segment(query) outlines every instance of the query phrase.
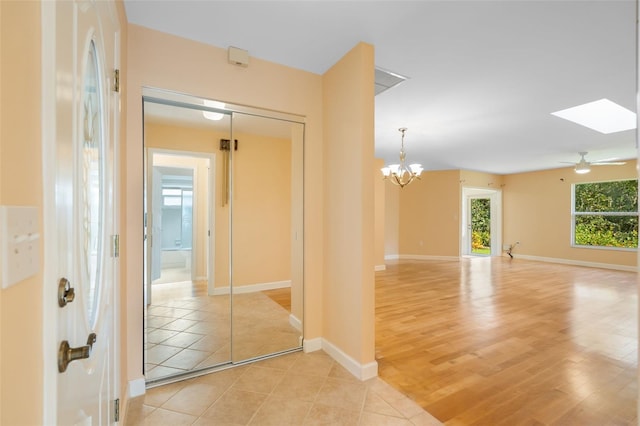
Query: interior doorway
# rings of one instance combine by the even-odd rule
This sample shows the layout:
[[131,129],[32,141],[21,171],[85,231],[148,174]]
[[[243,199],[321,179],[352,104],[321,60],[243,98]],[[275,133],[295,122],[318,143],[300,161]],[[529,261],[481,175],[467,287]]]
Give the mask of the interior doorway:
[[501,233],[502,224],[501,217],[501,190],[463,187],[462,192],[462,207],[461,254],[473,256],[501,256]]

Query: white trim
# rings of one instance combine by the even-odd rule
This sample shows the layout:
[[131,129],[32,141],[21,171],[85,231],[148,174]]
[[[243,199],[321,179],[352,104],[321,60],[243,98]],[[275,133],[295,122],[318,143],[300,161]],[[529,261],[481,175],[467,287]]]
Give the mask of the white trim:
[[144,378],[134,379],[129,381],[127,387],[127,395],[129,399],[134,398],[145,394],[146,390],[146,383]]
[[384,265],[377,265],[374,267],[374,271],[382,271],[386,270],[386,265],[382,264]]
[[316,352],[314,351],[323,350],[352,374],[357,378],[364,381],[378,376],[378,363],[374,361],[363,365],[359,363],[330,342],[323,338],[318,337],[313,339],[305,339],[303,343],[303,349],[305,353]]
[[[42,28],[41,39],[42,47],[41,58],[42,64],[41,79],[42,101],[41,105],[42,141],[43,203],[42,234],[46,236],[53,235],[56,228],[55,180],[56,174],[55,164],[56,150],[56,2],[41,2],[41,18]],[[55,285],[44,285],[42,293],[43,297],[42,319],[43,323],[42,350],[43,359],[42,414],[42,424],[46,424],[57,418],[57,363],[58,307],[54,301],[57,297]],[[55,282],[58,263],[56,238],[43,238],[43,282],[48,283]]]
[[[431,260],[452,261],[459,261],[461,257],[457,256],[444,256],[426,255],[422,255],[402,254],[400,255],[392,255],[395,257],[388,259],[403,260]],[[387,257],[384,258],[387,259]]]
[[293,327],[300,332],[302,332],[302,322],[296,316],[291,313],[289,316],[289,324]]
[[[279,281],[273,282],[252,284],[250,285],[234,286],[234,294],[254,293],[255,292],[291,287],[291,279],[286,281]],[[213,289],[212,295],[222,295],[230,293],[230,289],[229,285],[224,287],[218,287]]]
[[306,353],[314,352],[322,349],[322,340],[324,339],[317,337],[319,338],[308,339],[304,339],[303,344],[303,351]]
[[514,258],[536,261],[569,265],[588,267],[608,269],[632,272],[638,271],[637,266],[618,265],[614,264],[582,261],[567,259],[542,257],[519,254],[514,254]]
[[193,279],[196,281],[204,281],[208,280],[208,277],[206,276],[198,276]]
[[357,378],[363,381],[378,376],[378,365],[376,361],[371,362],[363,365],[352,358],[336,346],[325,339],[322,339],[322,349],[330,355],[335,360]]
[[390,255],[385,255],[384,259],[387,260],[399,260],[400,256],[399,254],[392,254]]

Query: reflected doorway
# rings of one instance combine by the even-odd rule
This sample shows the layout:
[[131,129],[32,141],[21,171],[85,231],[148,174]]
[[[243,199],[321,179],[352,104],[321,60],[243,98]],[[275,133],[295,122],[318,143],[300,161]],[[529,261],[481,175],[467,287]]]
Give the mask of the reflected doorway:
[[218,298],[213,302],[204,304],[201,300],[209,294],[215,267],[210,260],[214,251],[210,237],[215,228],[215,217],[211,214],[214,195],[215,181],[211,169],[215,162],[215,154],[149,148],[147,152],[145,216],[146,243],[145,292],[145,377],[150,381],[173,375],[184,374],[194,369],[226,363],[230,358],[230,341],[229,298]]
[[[193,259],[192,255],[193,241],[193,168],[174,167],[154,165],[152,173],[155,181],[153,187],[159,186],[160,200],[153,200],[153,206],[158,209],[154,213],[159,220],[158,239],[161,243],[158,247],[158,257],[154,249],[152,262],[153,268],[152,285],[166,284],[193,281],[192,268]],[[166,159],[170,161],[174,158],[169,155]],[[159,156],[155,155],[156,162]]]

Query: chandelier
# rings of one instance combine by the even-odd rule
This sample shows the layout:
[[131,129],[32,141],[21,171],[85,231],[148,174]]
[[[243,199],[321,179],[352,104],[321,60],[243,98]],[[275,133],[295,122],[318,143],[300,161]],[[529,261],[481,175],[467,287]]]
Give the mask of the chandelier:
[[400,164],[393,164],[383,167],[381,171],[385,180],[389,180],[394,184],[402,188],[416,179],[420,179],[420,176],[423,170],[423,167],[417,163],[406,166],[405,162],[404,139],[407,128],[400,128],[399,130],[402,134],[401,141],[400,160]]

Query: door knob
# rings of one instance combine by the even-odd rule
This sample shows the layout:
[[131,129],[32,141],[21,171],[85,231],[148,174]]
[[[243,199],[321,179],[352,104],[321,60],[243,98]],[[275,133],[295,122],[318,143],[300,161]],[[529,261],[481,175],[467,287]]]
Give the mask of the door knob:
[[87,344],[81,347],[71,348],[67,339],[61,342],[58,353],[58,368],[60,373],[65,372],[69,363],[75,360],[90,358],[92,346],[96,341],[97,337],[95,333],[90,333],[87,339]]
[[71,287],[70,282],[64,277],[60,279],[58,287],[58,303],[60,307],[64,307],[68,303],[72,302],[75,297],[75,291],[73,287]]

